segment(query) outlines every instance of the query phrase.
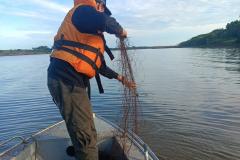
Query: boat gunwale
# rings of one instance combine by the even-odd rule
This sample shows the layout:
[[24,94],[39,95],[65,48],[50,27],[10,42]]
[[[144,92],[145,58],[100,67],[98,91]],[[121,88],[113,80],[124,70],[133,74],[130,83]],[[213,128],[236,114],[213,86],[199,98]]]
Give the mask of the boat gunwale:
[[[126,134],[127,136],[134,144],[136,146],[143,152],[141,153],[146,153],[146,150],[150,156],[152,160],[159,160],[157,156],[154,153],[142,139],[141,141],[141,138],[133,132],[129,130],[128,129],[128,133]],[[121,128],[117,125],[102,117],[97,115],[96,117],[111,125],[114,128],[121,132],[123,132],[123,129]],[[146,148],[144,147],[145,145],[146,147]]]
[[[141,150],[141,152],[145,154],[147,151],[150,156],[152,160],[159,160],[158,158],[148,146],[148,145],[141,140],[139,136],[138,136],[134,133],[133,132],[128,130],[127,136],[130,140],[137,148]],[[22,142],[17,144],[12,147],[1,153],[0,154],[0,158],[22,145],[25,144],[31,145],[35,140],[36,136],[37,136],[59,125],[65,122],[64,121],[64,120],[61,121],[56,123],[44,129],[39,131],[36,133],[25,139],[24,143]],[[112,126],[115,129],[121,132],[123,132],[123,129],[119,127],[119,126],[104,118],[98,115],[95,115],[97,118]],[[147,146],[146,148],[143,146]]]
[[64,120],[61,121],[51,125],[46,128],[41,130],[36,133],[35,133],[29,137],[23,140],[22,142],[18,143],[6,150],[1,153],[0,154],[0,158],[12,151],[18,147],[24,144],[31,145],[32,143],[33,142],[34,142],[36,136],[40,135],[40,134],[45,132],[51,129],[52,128],[53,128],[61,124],[62,123],[64,123]]

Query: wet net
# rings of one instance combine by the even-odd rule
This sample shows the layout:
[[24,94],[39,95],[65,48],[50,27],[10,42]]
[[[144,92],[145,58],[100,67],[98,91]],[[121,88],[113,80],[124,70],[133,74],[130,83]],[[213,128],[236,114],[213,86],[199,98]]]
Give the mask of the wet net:
[[129,56],[127,52],[127,49],[129,45],[129,43],[128,39],[119,39],[117,42],[119,50],[120,48],[119,63],[118,63],[122,76],[124,77],[125,85],[121,85],[123,86],[122,93],[122,105],[120,118],[119,123],[121,130],[116,133],[117,138],[118,137],[122,147],[125,155],[128,155],[132,145],[131,137],[133,132],[137,134],[139,129],[138,127],[139,119],[139,106],[140,106],[138,97],[138,93],[136,88],[129,88],[130,83],[129,85],[127,82],[135,82],[132,65],[131,64],[132,60]]

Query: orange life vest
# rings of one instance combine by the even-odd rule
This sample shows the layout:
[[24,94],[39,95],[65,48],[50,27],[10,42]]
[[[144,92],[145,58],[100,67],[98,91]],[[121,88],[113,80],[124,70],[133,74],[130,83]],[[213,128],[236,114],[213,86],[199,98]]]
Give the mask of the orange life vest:
[[104,41],[101,35],[88,34],[79,32],[76,27],[72,23],[72,16],[75,10],[80,6],[84,5],[88,5],[96,8],[96,4],[95,0],[77,0],[80,2],[72,8],[68,13],[65,18],[60,27],[57,34],[54,39],[54,44],[53,51],[51,57],[57,58],[65,61],[69,63],[77,72],[82,73],[86,75],[90,78],[96,76],[101,65],[103,56],[105,49],[104,45]]

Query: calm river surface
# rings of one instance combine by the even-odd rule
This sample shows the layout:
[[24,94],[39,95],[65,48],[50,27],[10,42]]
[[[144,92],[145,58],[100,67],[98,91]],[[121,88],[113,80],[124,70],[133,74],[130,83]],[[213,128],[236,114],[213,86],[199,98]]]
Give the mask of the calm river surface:
[[[141,117],[142,121],[140,135],[143,139],[157,154],[161,158],[168,160],[240,160],[240,50],[234,49],[162,49],[160,50],[138,50],[130,54],[134,59],[135,76],[138,84],[142,109]],[[49,63],[49,59],[48,55],[37,55],[33,56],[24,56],[0,57],[0,142],[16,135],[27,137],[36,132],[62,119],[56,107],[52,102],[46,86],[46,71]],[[92,90],[92,99],[94,111],[98,114],[114,122],[115,122],[121,106],[121,88],[118,82],[116,81],[103,78],[103,82],[106,94],[99,95],[94,80]],[[117,61],[115,61],[111,67],[117,68]]]

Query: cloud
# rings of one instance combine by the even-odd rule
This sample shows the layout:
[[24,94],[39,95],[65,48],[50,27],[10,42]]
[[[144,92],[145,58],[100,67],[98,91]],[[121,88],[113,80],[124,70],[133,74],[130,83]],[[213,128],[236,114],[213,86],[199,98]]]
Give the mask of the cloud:
[[[205,24],[209,24],[209,22],[214,23],[225,22],[227,17],[231,14],[231,15],[236,14],[235,17],[237,17],[239,13],[233,13],[232,10],[236,9],[240,10],[240,0],[210,0],[212,1],[200,0],[197,1],[193,0],[168,0],[170,1],[162,0],[147,0],[149,1],[141,0],[124,0],[120,2],[116,2],[115,0],[110,4],[110,6],[116,14],[121,20],[128,19],[127,21],[137,22],[141,22],[142,26],[147,24],[151,24],[153,26],[159,26],[158,23],[164,22],[169,24],[167,25],[186,25]],[[134,24],[129,23],[134,26]]]
[[8,1],[3,2],[5,3],[0,4],[0,13],[2,14],[20,17],[33,18],[36,20],[41,19],[49,20],[54,21],[59,21],[57,17],[63,17],[68,11],[70,7],[52,1],[46,0],[15,0],[15,3],[12,3]]
[[38,12],[33,11],[19,10],[10,11],[10,12],[6,10],[1,10],[0,13],[3,14],[15,16],[20,17],[25,17],[32,18],[36,20],[37,19],[49,20],[54,21],[58,21],[55,17],[47,15],[42,14]]
[[[109,0],[107,4],[112,11],[113,15],[128,32],[131,39],[135,45],[173,45],[197,35],[200,34],[206,33],[218,28],[222,28],[229,22],[237,19],[240,13],[240,0],[167,0],[120,0]],[[43,42],[45,37],[47,43],[50,37],[56,32],[64,16],[73,5],[73,1],[59,0],[14,0],[12,1],[3,1],[0,5],[0,14],[8,15],[1,17],[2,22],[0,35],[10,35],[15,36],[15,38],[22,36],[37,42]],[[33,38],[35,34],[41,37],[42,41]],[[114,36],[110,36],[110,40],[114,42]]]
[[0,41],[2,44],[0,48],[0,50],[3,49],[29,49],[43,45],[51,46],[53,42],[53,39],[54,33],[50,31],[46,30],[6,30],[4,31],[0,31]]
[[3,38],[17,38],[22,37],[20,38],[25,39],[32,38],[31,35],[47,35],[52,34],[54,33],[50,31],[40,30],[6,30],[2,31],[1,29],[0,33],[0,37]]
[[171,44],[176,44],[182,41],[190,38],[199,34],[207,33],[215,29],[222,28],[229,22],[237,19],[239,15],[240,5],[240,0],[197,0],[199,1],[191,0],[168,0],[170,1],[162,0],[123,0],[121,1],[113,0],[108,2],[109,7],[120,22],[128,31],[133,40],[138,43],[137,45],[151,44],[156,44],[157,41],[161,41],[160,45]]
[[[170,26],[165,28],[159,29],[150,29],[152,30],[144,29],[136,29],[132,28],[128,29],[129,33],[129,37],[135,42],[138,44],[136,45],[143,45],[138,43],[139,42],[140,42],[146,45],[175,45],[182,41],[186,40],[190,38],[199,34],[203,34],[208,32],[217,28],[222,28],[226,25],[221,23],[220,24],[216,24],[192,26],[181,26],[183,27]],[[148,40],[151,39],[151,41]]]
[[34,3],[38,5],[47,9],[54,10],[60,12],[66,13],[68,12],[70,8],[64,5],[48,0],[26,0],[30,3]]

